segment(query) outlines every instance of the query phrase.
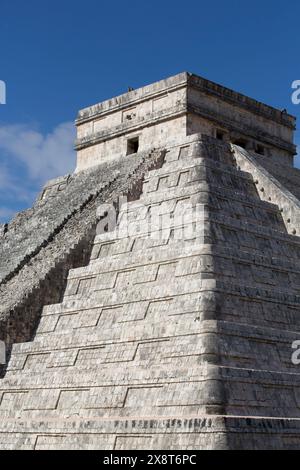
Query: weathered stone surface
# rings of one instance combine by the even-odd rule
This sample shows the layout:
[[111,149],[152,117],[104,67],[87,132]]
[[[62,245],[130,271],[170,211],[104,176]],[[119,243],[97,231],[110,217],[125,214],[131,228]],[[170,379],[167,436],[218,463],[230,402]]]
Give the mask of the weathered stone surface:
[[[184,135],[179,134],[150,154],[140,152],[118,160],[111,154],[111,162],[48,183],[36,205],[11,223],[0,239],[0,248],[5,258],[1,266],[1,335],[12,343],[9,360],[0,380],[0,449],[298,449],[300,444],[299,405],[300,382],[299,367],[291,361],[293,341],[300,340],[300,260],[298,170],[290,168],[292,152],[273,141],[276,150],[274,160],[211,135],[189,133],[187,120]],[[274,123],[273,132],[284,126],[288,143],[294,122],[291,117],[196,77],[188,76],[195,105],[204,108],[206,98],[196,97],[206,91],[210,99],[219,100],[224,113],[232,103],[246,113],[241,121],[247,127],[258,115]],[[178,91],[187,78],[185,74],[80,112],[78,125],[84,126],[103,113],[123,111],[130,122],[136,118],[131,102],[142,100],[147,105],[147,92],[156,98],[169,87]],[[130,200],[120,208],[117,227],[95,234],[97,204],[103,202],[115,202],[119,194],[130,194]],[[81,143],[94,154],[98,144],[85,137]],[[257,130],[257,123],[242,137],[249,139]],[[162,113],[166,111],[162,102],[154,104]],[[211,118],[210,128],[220,125]],[[9,252],[15,255],[6,261]],[[197,209],[185,212],[187,207]]]
[[163,152],[150,152],[150,153],[134,156],[102,165],[81,173],[48,182],[33,208],[20,214],[7,226],[5,235],[0,238],[1,268],[0,295],[0,322],[1,326],[0,337],[9,343],[29,339],[32,335],[43,305],[60,300],[63,292],[68,269],[88,263],[89,256],[97,223],[96,210],[101,203],[117,201],[120,195],[127,194],[137,198],[143,176],[148,169],[162,164]]
[[78,132],[76,146],[78,151],[77,164],[77,171],[81,171],[87,167],[125,155],[128,151],[128,141],[133,138],[139,140],[139,150],[146,151],[155,146],[171,146],[192,134],[201,133],[214,137],[221,137],[227,141],[237,142],[242,140],[248,149],[256,149],[276,161],[287,166],[292,166],[296,148],[293,143],[293,131],[295,127],[295,120],[292,116],[214,83],[189,73],[182,73],[175,76],[133,91],[80,111],[76,123]]

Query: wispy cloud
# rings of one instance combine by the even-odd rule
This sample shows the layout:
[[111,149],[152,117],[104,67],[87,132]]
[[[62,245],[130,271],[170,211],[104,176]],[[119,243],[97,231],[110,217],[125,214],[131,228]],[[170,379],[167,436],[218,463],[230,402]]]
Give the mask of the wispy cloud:
[[59,124],[51,133],[44,134],[33,126],[19,124],[13,125],[0,126],[0,223],[8,220],[15,212],[31,205],[36,195],[47,180],[73,171],[75,164],[75,154],[73,148],[75,135],[74,124],[70,122]]

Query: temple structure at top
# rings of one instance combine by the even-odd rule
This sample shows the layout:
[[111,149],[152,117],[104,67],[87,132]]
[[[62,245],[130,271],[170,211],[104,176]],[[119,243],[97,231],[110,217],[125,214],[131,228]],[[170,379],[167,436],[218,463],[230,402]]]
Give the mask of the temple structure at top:
[[256,153],[270,157],[292,167],[296,148],[293,142],[293,132],[295,128],[295,118],[285,111],[281,111],[198,76],[185,72],[84,109],[79,112],[76,122],[77,128],[76,148],[78,153],[76,172],[109,160],[140,151],[145,151],[162,146],[170,146],[195,133],[202,133],[221,140],[229,141]]

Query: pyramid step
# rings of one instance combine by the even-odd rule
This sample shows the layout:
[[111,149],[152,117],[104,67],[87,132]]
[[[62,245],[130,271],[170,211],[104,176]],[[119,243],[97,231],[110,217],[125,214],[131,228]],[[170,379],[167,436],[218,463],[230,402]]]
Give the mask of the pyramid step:
[[[49,449],[70,450],[74,449],[119,450],[158,450],[162,449],[175,451],[185,449],[201,450],[206,449],[243,449],[256,450],[260,449],[277,450],[298,450],[300,443],[299,433],[300,429],[300,420],[287,418],[242,417],[204,416],[195,417],[191,415],[180,419],[175,415],[168,418],[148,417],[137,421],[133,419],[115,420],[86,420],[74,418],[62,421],[47,420],[20,420],[14,423],[5,422],[0,431],[0,441],[2,449],[39,450]],[[173,437],[170,441],[170,432]]]
[[275,256],[285,256],[293,259],[298,259],[299,255],[299,249],[300,237],[277,230],[272,227],[260,226],[253,223],[235,219],[215,212],[210,219],[210,225],[212,229],[212,243],[228,243],[232,246],[242,247],[242,249],[255,250],[258,252],[271,253]]
[[217,397],[208,396],[206,388],[206,379],[197,381],[134,386],[92,387],[74,390],[70,389],[32,390],[15,392],[6,391],[3,395],[0,407],[0,419],[8,419],[13,416],[13,411],[21,418],[38,418],[42,416],[46,419],[57,418],[65,419],[75,415],[87,418],[91,417],[108,418],[128,418],[132,416],[140,417],[147,416],[171,416],[175,414],[179,417],[190,413],[199,414],[206,414],[213,405],[218,402]]
[[[129,378],[133,368],[143,370],[155,366],[162,369],[166,367],[173,370],[199,366],[204,361],[205,351],[202,335],[197,334],[183,337],[171,337],[166,339],[158,340],[113,343],[92,347],[63,349],[52,352],[16,353],[11,356],[9,366],[1,386],[5,386],[6,381],[15,376],[17,370],[24,377],[49,371],[50,369],[56,374],[63,374],[71,368],[77,375],[83,371],[95,372],[100,367],[103,371],[108,371],[113,367],[120,371],[126,366]],[[195,344],[196,338],[200,343]],[[185,350],[180,349],[184,344]]]
[[[92,259],[94,259],[100,244],[111,245],[119,240],[120,247],[119,252],[131,250],[134,243],[134,239],[143,237],[162,238],[164,233],[160,234],[161,226],[168,236],[167,230],[182,228],[183,224],[187,225],[192,222],[198,222],[200,229],[203,224],[203,217],[212,222],[216,219],[224,224],[232,221],[238,228],[251,227],[252,230],[270,236],[274,233],[279,233],[287,240],[292,240],[294,235],[288,235],[282,219],[276,206],[266,204],[260,208],[252,208],[250,202],[246,205],[235,206],[235,203],[226,200],[226,194],[224,194],[222,200],[214,199],[207,201],[206,196],[200,198],[200,205],[198,209],[196,205],[199,202],[199,197],[196,193],[191,199],[175,201],[175,199],[164,204],[159,209],[160,219],[155,216],[157,208],[154,208],[154,220],[150,219],[147,207],[143,207],[136,214],[134,211],[129,213],[128,217],[118,226],[116,230],[98,235],[95,240],[95,249],[92,254]],[[106,256],[112,247],[107,246],[103,252]],[[224,216],[224,208],[228,212]],[[130,239],[127,238],[130,233]]]
[[[291,293],[289,286],[285,281],[286,287],[285,291],[281,286],[281,281],[288,276],[289,281],[295,283],[295,291],[298,291],[297,283],[298,273],[295,269],[295,263],[288,264],[283,258],[279,258],[255,256],[248,252],[239,252],[230,248],[226,251],[223,246],[218,251],[215,247],[215,257],[222,257],[225,251],[226,258],[221,265],[221,273],[226,272],[225,267],[227,262],[227,271],[231,277],[227,282],[221,279],[217,282],[218,289],[227,289],[228,299],[230,294],[241,297],[238,308],[230,302],[225,318],[229,317],[233,319],[238,315],[240,322],[239,308],[251,312],[250,320],[253,316],[258,321],[268,322],[272,319],[286,329],[290,323],[296,327],[299,323],[295,309],[299,308],[299,297]],[[131,303],[126,300],[125,304],[112,302],[108,295],[106,308],[98,304],[91,303],[89,307],[71,302],[69,307],[68,302],[44,308],[41,328],[41,332],[46,331],[63,330],[73,325],[78,328],[94,326],[100,320],[103,311],[107,312],[104,317],[111,325],[123,318],[125,322],[137,320],[151,317],[153,322],[153,314],[149,312],[149,304],[153,310],[154,305],[164,311],[168,304],[168,310],[175,315],[180,314],[180,309],[185,310],[181,305],[179,307],[168,299],[164,303],[163,298],[154,303],[146,299],[140,303],[135,298]],[[201,261],[201,249],[195,260],[191,257],[180,261],[186,264],[184,274],[199,271],[198,265],[204,268],[205,264],[216,265],[217,261],[211,262],[210,248],[206,252],[202,251],[204,262]],[[205,292],[200,293],[204,301],[203,306],[197,292],[192,295],[199,304],[195,309],[195,303],[187,306],[187,310],[205,311],[205,307],[210,303]],[[243,283],[239,282],[239,275],[245,279],[246,267],[251,263],[247,276],[253,282]],[[274,290],[274,286],[276,273],[278,274],[279,289]],[[246,302],[242,299],[250,295],[255,301]],[[175,298],[181,301],[185,294],[178,295],[177,291]],[[276,307],[275,312],[271,305],[275,303]],[[71,275],[77,275],[77,269]],[[255,312],[255,308],[259,311],[259,315]],[[80,309],[84,309],[79,315]],[[81,268],[78,273],[82,274]],[[258,281],[254,284],[253,279]],[[114,291],[113,296],[118,294]],[[236,264],[232,263],[236,259]],[[263,307],[262,302],[266,302]]]
[[225,212],[229,216],[247,221],[251,221],[259,225],[263,225],[274,228],[280,231],[287,232],[280,212],[277,206],[266,203],[262,204],[260,200],[235,193],[219,187],[208,188],[206,183],[195,186],[188,186],[182,190],[170,191],[168,195],[161,193],[159,198],[154,201],[145,200],[141,200],[137,203],[124,204],[121,209],[118,219],[118,230],[127,229],[134,236],[136,232],[141,225],[149,227],[150,232],[159,221],[159,217],[165,217],[165,223],[173,224],[171,218],[177,218],[187,213],[188,210],[193,211],[201,211],[203,206],[207,206],[210,211]]
[[[137,335],[141,332],[132,324],[129,328],[137,333],[135,341],[130,337],[128,341],[125,334],[120,340],[107,342],[101,335],[96,334],[98,328],[90,328],[91,338],[96,342],[95,338],[99,337],[98,344],[83,347],[86,332],[83,328],[78,336],[78,331],[72,333],[77,337],[71,344],[67,341],[67,330],[64,338],[61,332],[56,338],[54,351],[48,351],[47,336],[37,338],[41,347],[37,350],[28,348],[14,347],[8,370],[13,372],[20,369],[29,374],[32,370],[42,370],[48,368],[58,368],[73,367],[86,369],[91,366],[109,364],[133,363],[138,367],[146,367],[153,364],[177,367],[185,362],[186,358],[201,360],[209,357],[211,362],[218,359],[220,365],[225,365],[258,369],[268,369],[287,371],[295,370],[295,365],[292,361],[293,342],[300,339],[298,332],[277,329],[272,325],[266,326],[209,320],[200,322],[200,327],[180,335],[177,328],[176,333],[168,332],[168,336],[159,340],[154,338],[146,339]],[[185,321],[195,322],[196,312],[192,315],[185,315]],[[8,371],[6,378],[11,375]]]
[[63,300],[71,299],[76,301],[81,298],[83,294],[90,296],[101,292],[105,295],[115,295],[119,289],[147,289],[161,286],[174,276],[179,282],[183,275],[186,282],[209,279],[221,280],[255,288],[278,288],[283,292],[287,291],[291,294],[300,294],[300,274],[299,270],[295,272],[284,270],[280,267],[261,265],[254,266],[248,262],[226,258],[222,258],[202,256],[196,256],[191,259],[175,260],[164,263],[137,266],[130,268],[117,269],[116,271],[102,272],[100,274],[77,276],[69,280],[67,289]]
[[282,257],[265,256],[245,251],[235,250],[231,247],[203,245],[195,243],[188,251],[186,246],[181,251],[181,245],[171,247],[156,247],[151,250],[151,254],[146,252],[133,252],[131,257],[126,256],[99,258],[86,267],[70,270],[65,296],[76,295],[83,287],[82,283],[85,282],[85,289],[96,290],[107,288],[116,289],[118,284],[120,275],[126,276],[126,284],[138,284],[146,282],[155,282],[162,275],[162,271],[168,270],[168,265],[175,278],[182,275],[187,276],[198,273],[201,278],[204,273],[219,276],[229,277],[233,279],[243,277],[248,283],[253,284],[279,285],[299,292],[300,286],[300,269],[297,260],[288,260]]
[[215,196],[233,200],[237,202],[248,204],[251,206],[267,210],[271,210],[278,211],[278,206],[269,202],[264,201],[260,199],[257,193],[253,191],[254,184],[251,183],[251,192],[245,191],[245,188],[242,189],[227,187],[221,184],[218,180],[208,184],[208,181],[203,180],[189,183],[189,184],[182,186],[177,186],[166,189],[162,189],[152,193],[142,194],[139,200],[127,203],[129,211],[137,208],[168,201],[177,198],[195,195],[208,192],[209,200]]
[[210,159],[199,157],[193,157],[189,158],[175,162],[169,163],[164,163],[161,168],[149,171],[144,179],[144,183],[148,183],[154,178],[170,177],[172,181],[172,185],[178,184],[179,175],[183,172],[191,171],[194,175],[198,173],[199,169],[201,174],[201,168],[206,168],[211,170],[215,170],[224,174],[229,174],[238,178],[242,178],[248,180],[252,182],[253,180],[251,174],[245,171],[242,171],[231,164],[230,165]]
[[[175,367],[170,370],[167,366],[159,368],[155,365],[136,368],[131,362],[125,369],[124,364],[116,364],[115,368],[108,364],[103,364],[103,368],[93,364],[86,370],[79,369],[76,375],[76,366],[54,370],[51,368],[40,370],[38,372],[30,371],[28,373],[15,371],[11,371],[8,377],[1,380],[0,385],[1,392],[9,393],[13,394],[15,392],[24,393],[29,390],[52,390],[71,389],[85,390],[86,388],[103,387],[103,391],[108,387],[112,387],[119,386],[123,387],[142,386],[147,385],[151,387],[160,384],[166,384],[182,382],[196,381],[200,380],[205,381],[219,369],[209,366],[205,363],[196,365],[190,367],[188,363],[181,367]],[[110,397],[112,393],[109,393],[105,396]],[[47,401],[46,391],[44,399]],[[107,392],[112,392],[109,388]]]
[[173,165],[164,164],[158,169],[150,171],[144,178],[145,183],[150,182],[154,179],[158,179],[164,177],[164,176],[174,178],[178,177],[180,173],[188,171],[190,172],[190,176],[196,177],[195,182],[203,178],[203,176],[213,177],[213,175],[224,175],[226,182],[226,176],[228,175],[238,179],[244,180],[247,185],[247,181],[254,182],[251,173],[239,169],[232,165],[227,165],[204,158],[198,158],[184,162],[176,165],[172,164]]
[[[128,419],[110,420],[92,419],[86,420],[74,417],[64,420],[20,420],[13,422],[5,421],[0,430],[0,442],[5,449],[34,449],[38,450],[51,449],[68,450],[77,449],[116,450],[133,449],[154,449],[179,450],[183,448],[190,449],[199,449],[226,448],[226,439],[222,437],[225,430],[223,417],[213,417],[209,419],[205,416],[194,417],[190,415],[184,419],[175,416],[164,418],[143,416],[143,419],[137,421],[134,417]],[[170,432],[172,436],[172,442],[170,442]],[[164,429],[169,430],[167,434]]]
[[198,321],[197,313],[191,311],[191,314],[175,315],[171,317],[166,326],[166,318],[162,317],[160,321],[133,321],[128,324],[120,323],[116,323],[112,326],[107,326],[104,330],[103,325],[81,330],[81,329],[66,330],[62,332],[58,329],[55,334],[41,334],[36,337],[35,342],[17,343],[13,345],[13,354],[19,353],[29,354],[56,351],[64,349],[84,348],[88,343],[89,347],[98,347],[123,342],[127,342],[134,343],[144,341],[161,341],[176,336],[203,334],[211,330],[214,331],[214,326]]
[[204,160],[196,165],[188,168],[172,172],[164,170],[164,166],[159,170],[160,176],[152,174],[144,181],[143,188],[143,194],[147,195],[160,191],[170,189],[174,187],[190,184],[200,183],[202,180],[208,184],[222,184],[222,186],[242,191],[247,191],[251,194],[256,194],[255,186],[251,174],[237,170],[232,167],[213,165]]
[[[168,381],[164,379],[151,385],[141,382],[136,386],[132,383],[123,385],[113,384],[113,389],[108,388],[107,384],[100,386],[88,385],[78,388],[75,383],[66,388],[61,385],[56,389],[54,384],[51,389],[36,390],[41,384],[40,380],[46,378],[46,374],[38,375],[37,387],[32,389],[32,380],[28,377],[21,390],[8,389],[3,391],[0,409],[0,416],[9,418],[9,411],[14,409],[21,417],[26,410],[35,411],[42,411],[47,420],[47,409],[52,418],[54,414],[62,418],[80,413],[88,418],[91,409],[91,416],[96,416],[99,409],[99,416],[105,418],[130,417],[134,416],[142,418],[145,414],[151,416],[185,416],[189,414],[209,414],[215,409],[223,407],[227,415],[251,416],[288,417],[300,418],[299,399],[300,374],[292,374],[278,373],[271,371],[259,371],[251,369],[241,369],[225,367],[217,367],[214,376],[203,374],[199,368],[197,379],[192,378]],[[55,373],[55,385],[58,377]]]

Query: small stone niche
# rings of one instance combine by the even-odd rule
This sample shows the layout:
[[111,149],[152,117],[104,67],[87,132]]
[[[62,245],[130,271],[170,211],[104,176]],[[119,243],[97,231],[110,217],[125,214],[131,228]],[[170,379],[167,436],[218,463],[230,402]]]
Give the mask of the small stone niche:
[[136,137],[127,140],[127,155],[129,155],[137,153],[139,149],[139,139],[140,138]]
[[225,132],[219,129],[217,129],[216,132],[216,139],[221,140],[219,141],[224,141],[225,139]]

